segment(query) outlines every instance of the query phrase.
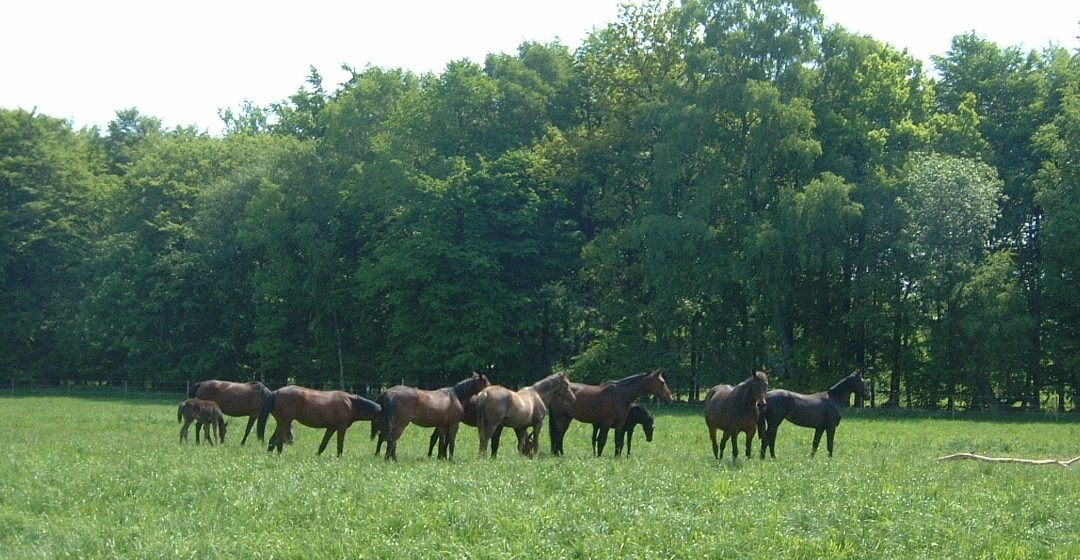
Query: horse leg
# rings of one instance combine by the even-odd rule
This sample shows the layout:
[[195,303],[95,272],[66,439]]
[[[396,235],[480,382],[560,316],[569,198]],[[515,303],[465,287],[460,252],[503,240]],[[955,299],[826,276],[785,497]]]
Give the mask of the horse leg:
[[828,455],[830,458],[833,456],[834,438],[835,431],[836,427],[832,426],[827,428],[826,429],[827,445]]
[[501,438],[501,436],[504,426],[501,424],[496,427],[496,428],[491,437],[491,458],[494,459],[496,458]]
[[337,434],[337,456],[341,457],[343,453],[344,444],[345,440],[345,434],[348,426],[338,427]]
[[591,441],[593,454],[596,455],[598,437],[601,427],[597,424],[593,424],[592,436]]
[[192,422],[192,419],[185,419],[185,422],[180,432],[180,443],[184,443],[188,441],[188,433],[189,427]]
[[322,454],[327,446],[329,441],[331,437],[335,432],[335,428],[331,427],[326,429],[317,452],[317,456]]
[[625,429],[619,428],[615,428],[615,456],[618,458],[621,454],[626,433]]
[[745,440],[746,438],[745,450],[745,454],[748,461],[751,457],[752,443],[755,434],[753,430],[750,430],[746,432]]
[[445,448],[446,446],[446,458],[451,459],[453,458],[456,442],[456,436],[460,425],[457,422],[447,428]]
[[632,441],[633,431],[632,427],[625,432],[626,457],[628,458],[630,457]]
[[440,440],[439,445],[438,459],[448,459],[448,449],[449,445],[448,438],[448,428],[444,427],[439,427],[435,429],[439,435]]
[[442,444],[438,428],[435,428],[432,433],[429,439],[429,447],[427,455],[430,458],[436,445],[439,444],[441,450]]
[[196,436],[196,444],[199,445],[200,443],[200,433],[202,432],[204,424],[201,420],[196,420],[195,428]]
[[256,421],[258,414],[249,415],[249,419],[245,429],[245,432],[241,442],[241,447],[245,444],[248,437]]
[[601,425],[600,432],[598,438],[597,444],[596,457],[601,457],[607,440],[609,428]]
[[716,434],[717,431],[715,427],[710,427],[710,436],[713,454],[714,454],[714,459],[719,459],[718,449],[719,451]]
[[815,455],[820,443],[821,438],[825,428],[815,428],[815,433],[813,441],[812,454],[811,453],[812,458]]
[[726,446],[728,440],[731,436],[725,430],[721,439],[719,447],[719,455],[717,456],[717,460],[722,459]]

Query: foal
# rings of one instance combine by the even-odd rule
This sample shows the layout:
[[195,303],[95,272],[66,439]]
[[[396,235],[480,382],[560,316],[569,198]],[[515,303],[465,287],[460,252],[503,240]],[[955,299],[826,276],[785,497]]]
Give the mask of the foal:
[[188,429],[193,420],[196,424],[196,443],[200,444],[200,431],[205,430],[205,438],[210,445],[215,445],[211,435],[211,428],[219,443],[224,443],[227,424],[218,405],[213,401],[191,398],[182,402],[178,408],[178,422],[185,421],[180,433],[180,443],[188,441]]
[[[618,430],[625,434],[626,457],[630,456],[633,435],[636,425],[641,425],[644,431],[647,442],[652,442],[654,426],[655,421],[653,416],[644,406],[637,404],[632,404],[628,410],[626,418],[622,426],[623,427]],[[594,455],[596,453],[599,436],[604,427],[595,423],[593,429],[592,442]],[[617,440],[621,439],[618,431],[616,435]]]

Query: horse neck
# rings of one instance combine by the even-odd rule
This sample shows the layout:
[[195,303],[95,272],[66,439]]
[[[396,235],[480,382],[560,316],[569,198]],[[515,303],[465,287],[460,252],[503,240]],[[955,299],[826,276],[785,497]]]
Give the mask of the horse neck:
[[479,392],[475,389],[480,380],[475,378],[471,378],[462,381],[449,388],[449,392],[456,396],[459,401],[463,403],[468,401],[470,397]]
[[525,389],[533,390],[545,404],[549,403],[556,390],[557,380],[548,380],[546,379]]
[[649,393],[645,383],[650,373],[643,373],[624,378],[613,382],[617,395],[624,405],[628,406],[636,399]]
[[751,380],[747,380],[737,385],[733,390],[731,396],[732,400],[739,409],[747,409],[756,408],[757,404],[753,397],[753,390],[751,386]]
[[854,379],[850,377],[847,377],[837,383],[827,391],[829,398],[841,406],[846,406],[849,401],[851,393],[854,392]]

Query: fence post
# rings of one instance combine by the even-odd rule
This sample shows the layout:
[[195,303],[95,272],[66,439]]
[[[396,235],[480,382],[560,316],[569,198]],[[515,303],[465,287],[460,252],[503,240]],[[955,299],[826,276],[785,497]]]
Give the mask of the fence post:
[[128,381],[124,379],[123,383],[124,393],[124,397],[128,399]]

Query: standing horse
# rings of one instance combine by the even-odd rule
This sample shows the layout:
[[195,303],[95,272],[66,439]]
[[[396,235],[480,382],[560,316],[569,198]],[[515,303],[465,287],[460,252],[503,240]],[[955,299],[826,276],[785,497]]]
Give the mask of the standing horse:
[[[636,425],[642,425],[647,441],[652,443],[655,420],[653,416],[644,406],[638,404],[634,404],[629,407],[627,415],[622,427],[621,431],[625,433],[626,456],[629,457],[631,452],[632,440],[633,435]],[[597,442],[601,427],[594,424],[592,438],[593,452],[596,453]]]
[[623,426],[631,404],[639,397],[652,394],[667,403],[672,400],[671,392],[666,383],[662,369],[643,373],[598,385],[572,383],[571,387],[576,399],[573,403],[565,405],[557,402],[553,405],[549,419],[552,455],[563,455],[563,442],[565,434],[572,420],[577,420],[594,425],[594,429],[599,429],[595,456],[601,456],[606,442],[609,428],[616,428],[615,455],[620,455],[623,443],[623,432],[618,429]]
[[378,397],[378,401],[382,408],[381,424],[372,426],[372,436],[381,435],[376,450],[377,454],[383,438],[387,442],[386,459],[397,460],[396,449],[397,443],[404,429],[411,423],[426,427],[435,427],[440,439],[438,458],[443,459],[452,458],[458,429],[465,412],[465,402],[491,384],[484,374],[475,373],[453,386],[430,391],[401,385],[392,387]]
[[316,454],[321,454],[327,446],[331,436],[337,432],[337,455],[341,456],[343,452],[345,432],[357,420],[378,421],[380,410],[379,405],[365,398],[342,391],[323,391],[290,385],[272,392],[258,419],[257,434],[260,440],[263,439],[267,419],[270,414],[274,415],[276,426],[268,447],[268,452],[275,449],[281,454],[284,443],[292,441],[292,421],[295,420],[308,427],[327,429]]
[[188,441],[188,429],[193,420],[196,424],[196,443],[200,444],[200,432],[205,428],[205,438],[212,447],[215,441],[211,438],[211,429],[220,444],[224,444],[227,424],[224,420],[222,412],[216,403],[212,401],[193,398],[189,398],[181,403],[178,408],[178,422],[184,421],[180,434],[180,443]]
[[[707,394],[705,401],[705,419],[709,432],[715,459],[722,459],[724,448],[728,439],[732,441],[732,453],[733,461],[738,459],[737,435],[740,431],[746,433],[746,458],[750,457],[752,443],[757,427],[759,415],[759,409],[765,405],[765,400],[768,389],[768,375],[764,372],[758,371],[736,386],[722,384],[712,387]],[[723,430],[723,436],[718,448],[716,434],[718,429]]]
[[[252,428],[260,414],[266,401],[272,392],[260,382],[254,382],[239,383],[215,380],[206,380],[197,383],[190,388],[188,397],[214,401],[225,415],[234,416],[248,416],[248,420],[241,443],[244,445]],[[260,434],[259,441],[263,440]]]
[[816,454],[823,431],[827,436],[827,448],[829,456],[832,457],[835,430],[841,419],[843,410],[847,406],[851,394],[856,393],[865,400],[870,397],[869,391],[863,379],[861,371],[857,370],[835,384],[829,390],[807,395],[781,389],[768,391],[765,408],[758,421],[761,440],[761,458],[765,458],[766,448],[775,460],[775,438],[779,426],[785,418],[796,425],[815,429],[812,452],[812,456]]
[[485,389],[476,396],[477,423],[480,439],[480,456],[487,456],[489,440],[491,444],[491,457],[496,458],[503,427],[509,427],[515,430],[518,440],[518,450],[527,456],[534,456],[538,451],[539,434],[549,406],[555,402],[573,403],[575,398],[566,372],[559,372],[548,376],[536,383],[516,391],[500,386],[492,386]]

